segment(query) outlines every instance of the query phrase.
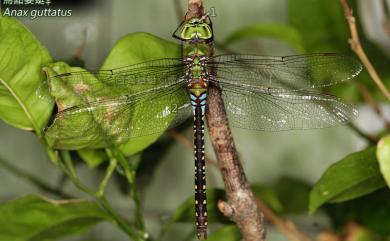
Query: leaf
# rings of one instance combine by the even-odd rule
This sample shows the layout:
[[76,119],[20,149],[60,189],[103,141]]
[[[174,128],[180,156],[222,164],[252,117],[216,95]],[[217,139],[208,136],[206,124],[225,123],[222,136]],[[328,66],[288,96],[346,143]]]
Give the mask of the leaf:
[[292,213],[307,212],[308,203],[310,191],[310,186],[305,182],[301,180],[296,179],[289,177],[281,177],[273,186],[277,193],[278,197],[281,202],[282,208],[283,213]]
[[0,16],[0,119],[13,126],[21,129],[30,130],[34,130],[39,134],[52,113],[53,104],[40,98],[36,93],[44,78],[41,68],[52,60],[48,52],[26,28],[14,19]]
[[239,230],[237,226],[235,225],[228,225],[226,226],[225,226],[212,233],[208,236],[207,241],[237,241],[242,240],[242,238]]
[[299,33],[303,40],[304,45],[308,52],[324,52],[349,50],[349,46],[347,41],[349,37],[349,30],[339,1],[334,0],[330,1],[312,0],[295,0],[288,2],[288,18],[289,22]]
[[[108,69],[115,68],[147,61],[150,60],[164,58],[177,58],[181,57],[181,46],[177,44],[167,41],[147,33],[133,33],[135,34],[130,34],[124,37],[117,42],[106,59],[101,69]],[[120,148],[127,157],[144,149],[157,140],[162,133],[142,137],[131,140],[121,146]],[[149,106],[145,104],[136,105],[136,109],[132,118],[136,119],[143,115],[143,112],[148,111]],[[152,122],[157,120],[149,120],[136,127],[139,128],[150,128]],[[158,104],[162,105],[165,103],[160,103]]]
[[[66,120],[59,123],[55,121],[50,125],[45,134],[48,142],[50,146],[57,149],[78,150],[85,148],[103,148],[107,141],[102,137],[98,138],[97,131],[99,131],[99,127],[85,129],[86,126],[93,126],[95,123],[94,116],[87,113],[81,116],[83,117],[77,116]],[[93,101],[94,97],[93,92],[98,89],[104,89],[101,84],[95,80],[91,73],[91,78],[85,78],[83,81],[83,88],[88,90],[83,95],[83,97],[75,93],[74,89],[78,88],[78,82],[64,81],[61,77],[49,78],[48,83],[50,93],[55,99],[58,111],[61,111],[71,107],[85,103],[86,99]],[[61,74],[71,72],[84,71],[86,70],[78,67],[72,67],[63,62],[49,63],[44,69],[48,76],[51,77]],[[81,126],[83,130],[83,135],[76,138],[68,137],[68,130],[79,130]]]
[[278,24],[266,24],[259,23],[243,27],[230,34],[225,40],[224,45],[229,45],[233,43],[247,39],[254,38],[271,38],[279,40],[288,44],[299,52],[305,52],[304,44],[301,37],[299,32],[293,27],[288,25]]
[[[340,2],[336,0],[329,1],[315,0],[296,0],[292,1],[288,1],[288,21],[300,34],[307,52],[333,52],[355,56],[348,42],[350,35],[349,29]],[[349,3],[354,12],[360,39],[364,49],[387,87],[390,88],[390,73],[388,69],[389,58],[385,55],[383,50],[380,49],[366,38],[360,23],[361,23],[357,1],[350,1]],[[332,86],[332,93],[343,98],[356,101],[358,100],[362,101],[364,100],[359,90],[355,85],[348,84]],[[371,94],[378,100],[384,100],[383,95],[365,70],[358,77],[358,82],[366,87]]]
[[104,150],[100,149],[80,149],[82,150],[78,150],[78,153],[83,160],[87,163],[90,168],[93,168],[98,166],[102,163],[108,159],[108,158]]
[[281,177],[280,179],[268,186],[256,185],[252,186],[251,188],[254,194],[259,197],[270,207],[276,212],[285,214],[290,213],[296,213],[303,212],[307,211],[309,193],[310,191],[310,186],[306,183],[300,180],[288,177]]
[[[102,136],[101,129],[109,129],[104,126],[96,125],[95,117],[104,116],[105,110],[102,108],[99,113],[90,114],[86,113],[81,116],[68,116],[66,120],[59,123],[54,122],[47,132],[47,136],[51,145],[56,148],[63,149],[77,150],[83,148],[103,148],[116,143],[108,143],[109,136],[118,134],[112,133],[107,133],[107,136]],[[117,68],[150,60],[154,59],[174,57],[180,57],[180,46],[146,33],[135,33],[126,36],[117,42],[106,59],[101,69],[108,69]],[[61,78],[52,78],[49,83],[51,92],[56,99],[57,105],[59,110],[63,110],[73,106],[77,106],[86,101],[95,101],[98,92],[100,96],[115,96],[112,90],[102,82],[99,82],[92,74],[82,82],[83,91],[83,95],[77,94],[74,91],[81,88],[76,85],[80,85],[77,81],[69,82],[65,81]],[[120,149],[127,157],[144,149],[156,140],[162,133],[132,139],[122,144]],[[131,116],[125,116],[122,123],[129,123],[132,119],[136,120],[141,119],[150,108],[149,103],[139,103],[132,107]],[[47,71],[51,76],[62,73],[77,71],[84,71],[80,68],[71,67],[64,63],[60,62],[47,66]],[[150,128],[155,119],[135,122],[132,127],[136,129],[141,129]],[[77,130],[82,128],[83,135],[76,138],[69,136],[67,130]],[[161,102],[155,104],[161,105],[161,109],[167,105]],[[138,84],[133,91],[141,91]],[[167,121],[167,128],[169,124]]]
[[30,195],[8,202],[0,206],[0,241],[37,241],[50,240],[82,232],[99,222],[105,220],[110,220],[108,216],[93,202],[78,200],[57,201],[48,199],[34,195]]
[[254,185],[250,187],[254,195],[259,198],[266,203],[269,207],[278,212],[282,212],[283,210],[283,206],[277,192],[276,191],[272,186]]
[[378,142],[376,155],[378,159],[379,163],[380,170],[385,179],[388,186],[390,187],[390,135],[388,135],[384,137]]
[[338,230],[344,229],[346,224],[353,220],[374,231],[384,237],[388,237],[390,234],[390,219],[388,218],[390,214],[390,202],[387,201],[390,199],[390,190],[386,187],[362,197],[342,203],[337,203],[327,204],[324,206],[324,210],[331,220],[334,227]]
[[341,202],[353,199],[372,192],[384,186],[385,183],[381,174],[380,173],[378,163],[375,154],[377,148],[368,148],[368,149],[348,155],[346,157],[330,166],[321,177],[319,181],[315,185],[310,194],[309,208],[309,212],[312,213],[319,207],[326,202]]

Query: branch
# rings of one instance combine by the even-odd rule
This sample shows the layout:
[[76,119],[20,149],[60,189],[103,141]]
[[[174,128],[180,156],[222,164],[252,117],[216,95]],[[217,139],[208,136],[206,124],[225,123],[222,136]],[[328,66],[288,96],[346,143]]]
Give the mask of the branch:
[[386,1],[387,0],[380,0],[381,6],[383,9],[384,16],[383,23],[383,27],[385,31],[389,38],[390,36],[390,29],[389,12],[388,7]]
[[311,241],[311,239],[305,234],[298,230],[294,223],[288,220],[284,220],[276,215],[267,205],[258,198],[256,198],[256,201],[259,208],[263,211],[265,218],[266,219],[272,224],[291,241]]
[[356,25],[356,22],[351,9],[348,4],[348,0],[340,0],[342,6],[344,10],[344,13],[348,23],[351,34],[351,38],[349,39],[349,43],[351,47],[351,48],[359,58],[367,70],[372,79],[381,91],[390,102],[390,93],[380,78],[378,74],[368,58],[361,45]]
[[[208,91],[208,106],[206,112],[206,116],[211,142],[217,157],[219,167],[222,174],[227,198],[228,202],[219,201],[218,206],[221,212],[237,224],[245,241],[265,241],[265,230],[263,224],[263,216],[257,206],[256,201],[247,181],[243,168],[239,160],[238,152],[237,152],[229,125],[219,86],[209,84]],[[187,20],[195,17],[199,17],[203,16],[202,0],[189,0],[188,7]],[[214,47],[212,41],[208,47],[210,56],[214,54]]]
[[368,89],[365,85],[361,84],[356,81],[353,81],[356,85],[358,89],[362,94],[365,101],[374,111],[377,115],[384,123],[385,127],[390,131],[390,124],[388,120],[385,117],[380,107],[373,97]]
[[180,0],[174,0],[175,4],[173,5],[175,5],[176,13],[179,23],[183,20],[185,16],[184,17],[184,13],[182,9],[181,2]]

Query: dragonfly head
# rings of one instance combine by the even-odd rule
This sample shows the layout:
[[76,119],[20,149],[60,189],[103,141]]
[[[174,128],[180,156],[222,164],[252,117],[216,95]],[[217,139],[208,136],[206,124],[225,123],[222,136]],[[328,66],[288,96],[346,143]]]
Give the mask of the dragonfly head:
[[173,34],[173,38],[174,37],[183,41],[208,41],[212,40],[213,36],[213,33],[211,25],[211,21],[206,21],[210,19],[209,18],[207,14],[200,18],[196,17],[195,17],[185,21],[177,28]]

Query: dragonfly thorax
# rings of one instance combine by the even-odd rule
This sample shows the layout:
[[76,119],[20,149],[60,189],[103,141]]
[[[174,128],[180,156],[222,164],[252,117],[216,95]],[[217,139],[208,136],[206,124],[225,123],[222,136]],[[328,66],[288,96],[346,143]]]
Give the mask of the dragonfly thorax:
[[205,56],[199,56],[196,55],[186,58],[186,62],[188,67],[188,71],[186,73],[186,78],[189,82],[188,88],[191,89],[207,89],[208,80],[207,75],[208,77],[207,62],[207,57]]

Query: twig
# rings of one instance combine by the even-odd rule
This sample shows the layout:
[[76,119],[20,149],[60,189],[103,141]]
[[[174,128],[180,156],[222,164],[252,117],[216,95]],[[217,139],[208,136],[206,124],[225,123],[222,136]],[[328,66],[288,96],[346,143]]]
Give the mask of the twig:
[[388,7],[386,1],[387,0],[381,0],[380,2],[383,9],[384,16],[383,23],[383,27],[388,36],[389,38],[390,36],[390,25],[389,12]]
[[353,130],[361,137],[365,139],[372,145],[376,145],[379,140],[379,138],[375,136],[368,134],[364,132],[356,126],[354,124],[350,123],[347,125]]
[[174,3],[175,7],[176,13],[179,23],[183,20],[185,15],[184,14],[183,9],[182,11],[181,1],[179,0],[173,0],[175,1],[175,5]]
[[48,185],[42,181],[37,177],[22,170],[8,162],[0,158],[0,166],[1,166],[8,171],[17,176],[23,179],[24,179],[37,187],[43,191],[53,194],[62,198],[68,199],[73,198],[72,196],[65,193],[61,190],[52,187]]
[[61,151],[61,158],[57,155],[57,160],[52,160],[56,163],[58,163],[59,167],[67,174],[77,188],[93,197],[98,204],[111,216],[115,223],[120,228],[130,237],[134,240],[138,241],[142,241],[143,239],[139,237],[138,233],[135,232],[135,228],[130,225],[124,218],[119,215],[106,199],[104,195],[99,196],[80,181],[74,168],[72,160],[69,154],[69,152],[65,151]]
[[357,87],[362,94],[365,101],[374,111],[377,115],[384,123],[387,129],[390,131],[390,122],[385,118],[383,113],[380,107],[376,102],[374,98],[371,94],[367,87],[361,84],[354,80],[353,83],[355,83]]
[[109,158],[109,166],[106,168],[106,172],[104,177],[100,183],[99,186],[97,193],[97,196],[101,197],[104,196],[107,185],[114,171],[117,166],[117,159],[115,158]]
[[297,229],[297,227],[292,222],[288,220],[284,220],[276,215],[261,199],[257,198],[256,199],[257,204],[264,214],[266,220],[267,220],[271,223],[282,233],[291,241],[311,241],[311,239],[305,234]]
[[74,58],[77,59],[81,59],[81,55],[82,55],[84,51],[86,46],[87,34],[87,29],[84,29],[82,35],[81,43],[79,47],[74,55]]
[[368,58],[361,45],[356,25],[356,22],[351,9],[348,4],[348,0],[340,0],[342,6],[344,10],[344,13],[348,23],[351,34],[351,38],[349,39],[349,43],[352,49],[362,62],[371,77],[380,90],[390,102],[390,93],[386,87],[383,83],[375,69]]
[[126,178],[131,188],[130,193],[130,195],[134,202],[135,206],[135,216],[137,224],[138,229],[139,227],[139,232],[140,232],[143,239],[148,239],[149,235],[146,231],[146,229],[143,214],[142,212],[142,208],[138,193],[138,190],[136,182],[135,171],[131,169],[124,155],[121,150],[115,149],[107,149],[107,153],[110,159],[117,159],[119,164],[121,165],[124,170]]
[[[265,241],[265,230],[263,224],[263,216],[259,210],[252,192],[251,191],[241,164],[239,158],[229,126],[225,109],[219,87],[215,85],[210,84],[208,90],[208,107],[206,111],[206,116],[211,142],[213,146],[223,178],[228,201],[219,201],[218,206],[221,212],[235,222],[238,226],[245,241]],[[187,20],[196,17],[201,17],[203,14],[202,0],[189,0],[187,16]],[[210,55],[214,55],[214,48],[211,41],[208,46]]]

